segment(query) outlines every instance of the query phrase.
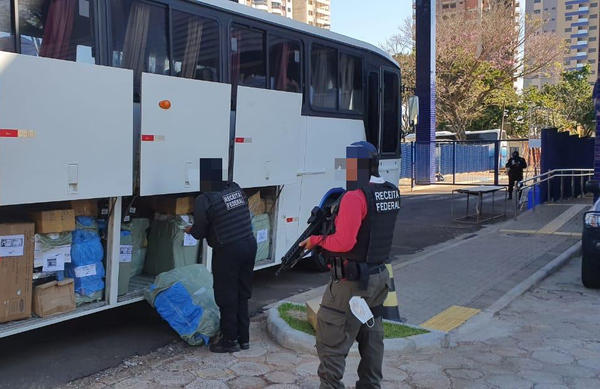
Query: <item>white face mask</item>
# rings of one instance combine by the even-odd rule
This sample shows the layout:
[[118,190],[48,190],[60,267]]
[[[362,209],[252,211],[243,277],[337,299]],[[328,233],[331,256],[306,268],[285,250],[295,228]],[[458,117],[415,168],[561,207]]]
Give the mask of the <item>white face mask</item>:
[[351,311],[358,320],[363,324],[367,323],[370,320],[374,318],[373,314],[365,300],[362,297],[354,296],[349,301]]

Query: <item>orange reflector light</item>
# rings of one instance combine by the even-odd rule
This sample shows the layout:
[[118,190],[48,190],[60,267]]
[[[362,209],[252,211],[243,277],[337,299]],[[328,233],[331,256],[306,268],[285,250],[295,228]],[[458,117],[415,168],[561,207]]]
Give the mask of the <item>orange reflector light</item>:
[[163,100],[159,102],[159,107],[166,110],[171,108],[171,102],[168,100]]

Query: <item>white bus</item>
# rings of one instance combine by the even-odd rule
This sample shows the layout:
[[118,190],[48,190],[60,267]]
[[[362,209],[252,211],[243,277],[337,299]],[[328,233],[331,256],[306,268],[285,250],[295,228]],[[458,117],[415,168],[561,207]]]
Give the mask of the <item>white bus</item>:
[[[385,179],[396,184],[400,174],[400,70],[395,60],[377,47],[334,33],[228,1],[210,0],[0,0],[0,222],[5,214],[25,218],[32,207],[51,209],[69,200],[94,199],[110,205],[105,259],[106,285],[103,301],[80,306],[76,311],[42,319],[36,318],[0,324],[2,337],[142,300],[142,291],[154,278],[143,275],[131,279],[129,293],[118,294],[120,232],[127,213],[151,203],[150,197],[199,193],[199,158],[223,158],[225,179],[234,179],[251,195],[259,192],[273,206],[267,207],[271,223],[269,258],[256,263],[256,270],[276,265],[304,229],[311,210],[329,189],[346,185],[344,179],[335,174],[334,159],[344,157],[347,145],[366,139],[380,149],[380,172]],[[211,268],[211,250],[204,244],[199,261]]]

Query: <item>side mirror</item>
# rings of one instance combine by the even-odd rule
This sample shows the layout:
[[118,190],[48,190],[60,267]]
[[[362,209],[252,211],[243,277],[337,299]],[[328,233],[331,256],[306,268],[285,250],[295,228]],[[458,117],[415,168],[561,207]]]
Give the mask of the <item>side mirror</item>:
[[585,190],[586,192],[590,192],[596,195],[600,194],[600,181],[596,180],[590,180],[586,182],[585,186]]
[[408,101],[409,121],[413,126],[417,124],[418,123],[419,107],[419,98],[416,96],[411,96]]

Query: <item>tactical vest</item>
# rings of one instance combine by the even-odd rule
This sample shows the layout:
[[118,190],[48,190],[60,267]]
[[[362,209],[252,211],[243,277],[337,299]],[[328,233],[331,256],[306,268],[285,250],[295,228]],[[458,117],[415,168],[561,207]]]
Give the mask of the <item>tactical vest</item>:
[[206,194],[211,204],[211,211],[209,214],[209,226],[208,243],[214,250],[235,242],[240,241],[253,236],[250,213],[246,195],[236,183],[229,183],[225,189],[219,192],[210,192]]
[[400,207],[400,194],[397,188],[392,184],[388,182],[382,184],[370,184],[361,188],[367,200],[367,215],[363,220],[357,236],[357,242],[350,252],[340,253],[326,252],[325,255],[329,257],[339,257],[357,262],[365,262],[371,264],[382,264],[387,260],[392,244],[396,220]]

